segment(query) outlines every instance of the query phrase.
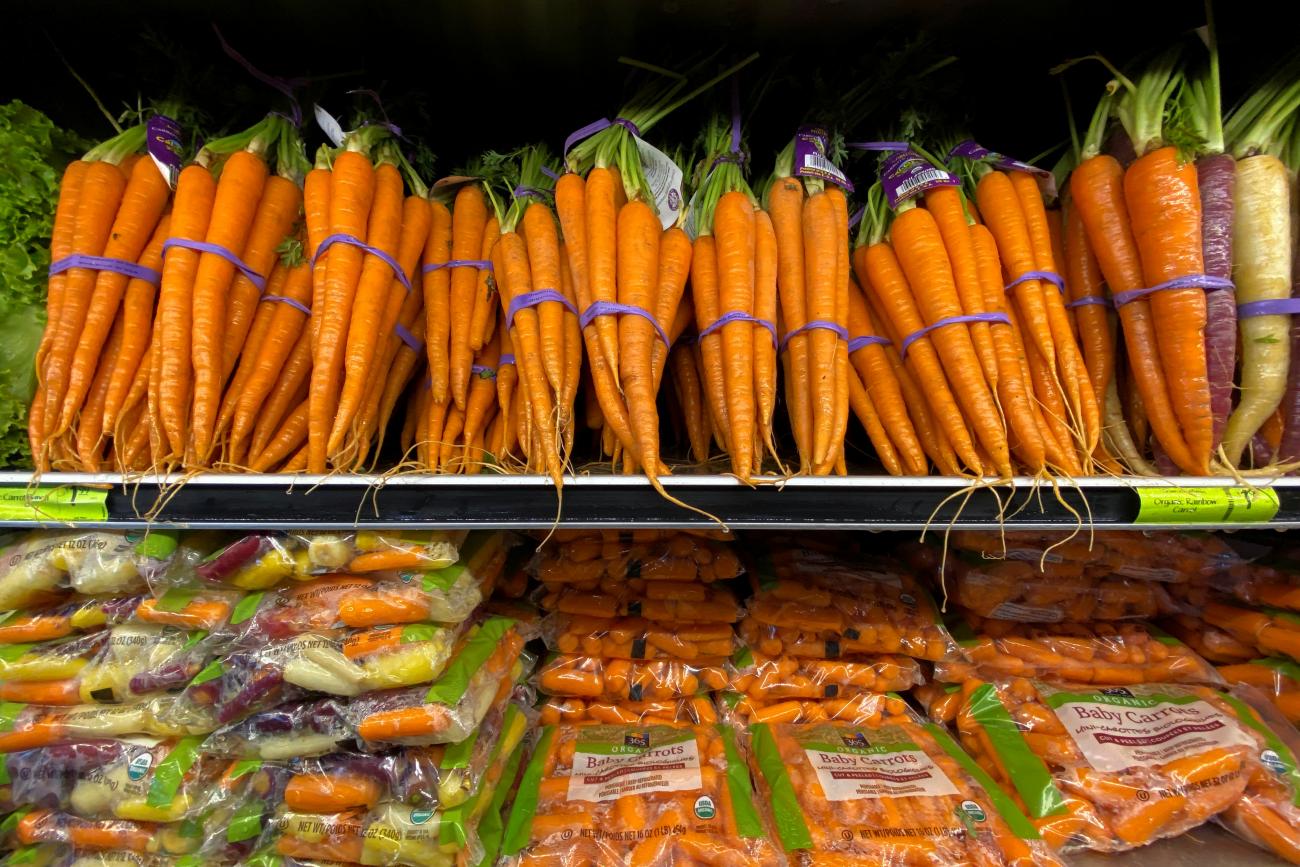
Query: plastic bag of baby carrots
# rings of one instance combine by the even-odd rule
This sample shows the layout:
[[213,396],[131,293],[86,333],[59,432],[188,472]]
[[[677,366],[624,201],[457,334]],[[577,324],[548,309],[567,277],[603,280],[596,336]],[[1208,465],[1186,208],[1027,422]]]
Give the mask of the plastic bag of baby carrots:
[[1282,609],[1267,607],[1252,609],[1223,602],[1210,602],[1205,606],[1203,614],[1205,621],[1224,630],[1230,635],[1245,644],[1251,645],[1264,654],[1280,654],[1300,661],[1300,615]]
[[935,665],[934,680],[959,683],[973,677],[1009,676],[1034,677],[1063,682],[1115,685],[1156,682],[1191,683],[1221,683],[1215,669],[1175,638],[1139,621],[1043,624],[1029,624],[981,618],[970,613],[952,628],[966,658],[965,662],[940,662]]
[[[461,559],[460,547],[473,535],[463,531],[393,530],[360,530],[354,533],[308,532],[295,531],[291,536],[298,544],[295,554],[296,574],[315,575],[338,571],[361,573],[381,571],[420,571],[446,568]],[[487,531],[483,535],[505,536]]]
[[856,722],[878,719],[882,714],[893,715],[904,713],[907,704],[896,694],[864,693],[842,698],[763,700],[732,692],[725,692],[718,697],[726,720],[742,726],[758,723],[816,723],[829,721]]
[[939,725],[918,721],[907,711],[861,722],[757,723],[749,727],[751,765],[764,803],[770,809],[778,838],[793,862],[841,867],[854,864],[919,865],[979,864],[1024,866],[1061,864],[1017,806]]
[[1300,864],[1300,769],[1296,760],[1300,752],[1300,733],[1269,704],[1267,696],[1250,686],[1236,686],[1223,697],[1244,724],[1255,730],[1265,743],[1258,766],[1248,782],[1244,795],[1216,817],[1215,821],[1244,839],[1271,852],[1293,864]]
[[95,738],[110,738],[140,735],[161,737],[184,736],[205,733],[205,729],[188,727],[171,722],[173,697],[161,696],[148,701],[117,705],[101,705],[43,706],[0,701],[0,753],[8,753]]
[[539,708],[539,722],[542,726],[565,724],[648,725],[691,723],[709,725],[718,721],[718,713],[711,697],[704,694],[692,697],[661,700],[643,700],[637,701],[602,699],[585,699],[573,697],[550,697]]
[[783,862],[755,804],[747,767],[733,728],[725,725],[638,725],[563,724],[544,727],[521,779],[502,844],[503,864],[515,867],[550,865],[650,865],[692,863],[740,865],[778,865]]
[[591,657],[638,660],[659,659],[675,659],[700,664],[711,661],[718,662],[730,656],[736,648],[734,632],[730,624],[692,621],[658,622],[641,617],[607,618],[582,615],[552,614],[543,621],[543,637],[549,649],[565,655],[581,654]]
[[744,612],[730,589],[693,581],[657,581],[641,579],[602,579],[598,588],[586,589],[570,585],[556,585],[557,589],[547,589],[538,601],[544,610],[582,616],[613,618],[625,616],[638,616],[653,620],[685,620],[730,623],[738,621]]
[[177,551],[176,533],[157,531],[148,534],[105,531],[39,531],[22,534],[0,534],[0,611],[38,607],[58,603],[68,590],[88,595],[126,595],[147,589],[144,574],[162,569]]
[[532,567],[533,575],[546,585],[596,586],[604,579],[641,579],[646,581],[711,582],[733,578],[741,573],[741,561],[730,546],[692,533],[678,532],[662,535],[638,536],[638,530],[629,535],[621,532],[600,532],[576,537],[541,549]]
[[524,641],[509,619],[492,617],[468,631],[459,649],[438,680],[429,686],[379,691],[359,696],[341,705],[341,715],[355,730],[359,741],[372,749],[387,745],[412,746],[459,742],[470,736],[494,704],[508,695],[531,661],[522,654]]
[[124,622],[94,633],[33,645],[0,645],[0,700],[45,705],[72,705],[85,703],[134,701],[183,686],[205,665],[220,644],[203,630],[189,630],[138,622]]
[[[202,830],[191,822],[162,823],[109,819],[86,819],[64,811],[42,808],[32,810],[21,817],[17,823],[16,836],[21,844],[55,843],[67,846],[79,852],[114,851],[174,857],[197,854],[203,842]],[[212,863],[229,863],[233,859],[213,853]],[[208,863],[206,858],[200,863]]]
[[930,681],[913,688],[910,694],[929,719],[935,722],[946,725],[951,724],[955,719],[962,700],[960,684]]
[[754,593],[739,632],[749,646],[769,656],[789,655],[832,659],[847,653],[898,654],[929,660],[959,658],[959,650],[938,617],[938,611],[918,581],[902,565],[893,561],[865,558],[849,563],[823,551],[785,549],[763,551],[749,571]]
[[1158,582],[1128,578],[1112,574],[1090,575],[1057,575],[1052,569],[1040,570],[1038,564],[1015,559],[985,560],[965,552],[949,558],[945,579],[952,599],[967,609],[983,617],[1024,622],[1072,622],[1154,617],[1171,607],[1167,594]]
[[1161,620],[1160,627],[1186,644],[1207,661],[1217,664],[1231,664],[1249,661],[1258,655],[1253,644],[1243,643],[1225,631],[1208,623],[1201,617],[1186,613],[1172,615]]
[[991,776],[1013,795],[1047,841],[1058,850],[1090,849],[1109,853],[1137,847],[1200,825],[1239,799],[1258,766],[1264,738],[1241,721],[1221,693],[1208,688],[1170,684],[1148,684],[1103,688],[1055,686],[1021,677],[985,682],[973,679],[962,685],[963,702],[956,721],[963,745]]
[[487,754],[487,767],[469,797],[456,805],[416,806],[400,800],[383,799],[367,808],[325,813],[298,810],[286,800],[270,819],[269,835],[274,838],[274,852],[296,864],[301,860],[326,858],[372,865],[426,865],[436,867],[479,863],[484,853],[476,831],[480,820],[493,803],[495,792],[527,727],[526,723],[503,728]]
[[1300,665],[1289,659],[1278,657],[1267,657],[1243,663],[1218,666],[1218,672],[1229,685],[1245,684],[1267,697],[1279,713],[1292,724],[1300,723]]
[[770,657],[743,647],[729,662],[729,689],[760,700],[837,698],[865,692],[893,692],[905,690],[923,682],[920,666],[914,659],[901,656],[847,656],[829,660],[790,656]]
[[112,818],[136,821],[171,822],[198,816],[206,809],[216,780],[227,762],[221,757],[200,749],[201,737],[190,737],[178,739],[154,740],[96,739],[8,754],[0,764],[0,773],[8,809],[24,804],[68,810],[84,818]]
[[1245,566],[1248,561],[1220,537],[1207,533],[1185,532],[1134,533],[1129,531],[1102,531],[1070,533],[1051,531],[1012,531],[1006,532],[954,531],[948,538],[949,546],[986,560],[1027,562],[1053,578],[1110,576],[1160,582],[1181,583],[1198,576],[1205,577]]
[[548,695],[597,699],[603,698],[623,701],[664,700],[691,696],[701,691],[712,691],[724,688],[728,681],[727,670],[720,664],[696,664],[669,659],[633,660],[559,655],[545,662],[534,676],[538,691]]

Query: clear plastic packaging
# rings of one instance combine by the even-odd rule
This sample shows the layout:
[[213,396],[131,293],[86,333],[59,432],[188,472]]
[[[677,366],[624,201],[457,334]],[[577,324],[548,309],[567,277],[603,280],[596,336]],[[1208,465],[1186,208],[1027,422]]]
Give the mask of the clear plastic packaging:
[[1300,772],[1297,761],[1300,750],[1300,733],[1269,704],[1266,697],[1251,687],[1236,686],[1224,698],[1234,710],[1242,723],[1256,730],[1266,743],[1259,767],[1251,777],[1243,796],[1216,817],[1216,821],[1231,832],[1293,864],[1300,864]]
[[164,740],[93,740],[8,754],[3,764],[8,783],[10,807],[25,806],[63,810],[84,818],[160,822],[173,822],[200,816],[206,808],[226,760],[200,749],[201,737]]
[[633,701],[602,699],[585,700],[573,697],[551,697],[541,706],[539,721],[542,725],[593,723],[613,725],[651,725],[689,723],[709,725],[718,721],[718,714],[711,698],[702,695],[689,698]]
[[566,864],[635,865],[696,863],[736,865],[780,865],[782,858],[755,804],[747,766],[733,729],[724,725],[666,725],[636,726],[565,724],[543,728],[516,795],[502,844],[505,865]]
[[155,855],[181,856],[197,853],[203,842],[202,829],[188,823],[159,823],[112,819],[86,819],[58,810],[37,809],[29,812],[18,821],[17,836],[22,844],[59,843],[81,851],[118,850]]
[[1058,865],[1062,864],[1016,805],[941,727],[903,715],[882,718],[879,722],[830,722],[806,724],[757,723],[749,729],[751,766],[762,804],[771,812],[779,840],[794,863],[904,865]]
[[512,686],[523,674],[521,655],[524,642],[509,619],[493,617],[470,629],[442,676],[430,686],[367,693],[341,705],[340,711],[366,748],[377,749],[394,745],[414,746],[458,742],[468,737],[495,703],[510,692]]
[[1117,530],[1070,533],[1055,531],[1015,531],[1003,532],[955,531],[948,536],[949,547],[989,559],[1027,562],[1053,578],[1110,576],[1171,583],[1187,582],[1197,576],[1206,577],[1246,565],[1246,560],[1220,536],[1202,532],[1160,532],[1144,533]]
[[1221,683],[1213,667],[1177,639],[1138,621],[1046,624],[1025,624],[970,616],[953,628],[967,659],[963,662],[939,662],[934,669],[935,680],[959,683],[973,677],[1015,676],[1041,678],[1058,682],[1110,685],[1149,683]]
[[638,617],[610,618],[557,614],[547,616],[543,623],[543,636],[549,648],[561,654],[616,659],[644,660],[651,659],[673,659],[701,664],[724,660],[735,651],[735,634],[730,624],[687,621],[661,623]]
[[758,723],[777,723],[800,724],[833,721],[849,723],[865,723],[905,715],[909,712],[905,701],[895,694],[862,693],[845,698],[825,699],[790,699],[765,701],[729,691],[719,696],[729,721],[742,726]]
[[959,657],[958,648],[939,619],[938,612],[928,594],[899,562],[866,558],[850,563],[823,552],[792,549],[763,552],[750,572],[754,595],[748,603],[748,615],[740,624],[741,636],[750,647],[768,656],[786,655],[834,659],[846,653],[899,654],[921,659],[938,660]]
[[733,623],[739,620],[744,612],[732,591],[724,587],[712,586],[696,581],[657,581],[641,579],[604,579],[598,588],[588,589],[564,585],[545,588],[538,602],[544,610],[579,616],[610,618],[630,616],[654,620],[673,621],[682,620]]
[[701,691],[719,690],[726,686],[728,679],[727,670],[720,664],[700,665],[669,659],[660,659],[641,661],[579,656],[556,656],[543,664],[535,675],[538,691],[548,695],[627,701],[660,700],[690,697]]
[[6,612],[0,615],[0,648],[6,645],[38,643],[57,640],[102,629],[108,622],[119,622],[132,614],[143,597],[83,597],[74,595],[63,601],[47,607]]
[[300,577],[337,572],[365,573],[384,571],[420,571],[444,569],[456,563],[461,556],[461,547],[469,534],[454,531],[386,530],[361,530],[354,533],[316,532],[295,531],[291,537],[295,543],[295,574]]
[[1040,571],[1038,564],[1016,559],[982,560],[976,555],[964,552],[949,559],[945,578],[952,600],[981,617],[1026,622],[1073,622],[1154,617],[1172,607],[1167,594],[1159,582],[1104,573],[1100,575],[1058,575],[1050,569]]
[[1268,655],[1279,654],[1294,659],[1300,659],[1300,615],[1281,609],[1268,607],[1253,609],[1221,602],[1211,602],[1205,606],[1203,618],[1209,623],[1222,629],[1238,640],[1257,649],[1260,654]]
[[337,701],[332,699],[288,703],[250,716],[242,721],[216,730],[206,738],[203,749],[238,760],[257,761],[279,761],[323,755],[344,747],[353,740],[353,732],[344,719]]
[[1144,684],[1107,688],[1054,686],[1022,678],[1008,678],[990,682],[966,681],[957,723],[964,747],[1019,803],[1047,841],[1057,850],[1123,851],[1184,832],[1202,824],[1238,800],[1256,771],[1265,742],[1258,732],[1238,720],[1234,709],[1221,693],[1208,688],[1170,684]]
[[1245,684],[1269,699],[1278,712],[1293,725],[1300,723],[1300,665],[1289,659],[1278,657],[1268,657],[1237,664],[1221,665],[1217,670],[1226,683],[1234,685]]
[[276,812],[270,832],[274,839],[274,852],[293,863],[324,858],[373,865],[413,865],[417,867],[448,867],[460,863],[478,864],[485,854],[476,833],[480,819],[494,804],[496,791],[527,729],[526,714],[515,704],[506,705],[504,722],[484,754],[483,774],[474,781],[472,790],[455,805],[415,806],[408,802],[383,799],[366,808],[324,814],[296,809],[288,801]]
[[920,667],[916,660],[901,656],[875,656],[845,657],[829,660],[790,656],[769,657],[743,648],[730,661],[729,689],[765,702],[780,699],[811,699],[838,698],[865,692],[885,692],[902,691],[924,682]]
[[118,738],[136,735],[160,737],[178,737],[205,733],[207,729],[175,724],[171,710],[174,696],[162,696],[148,701],[118,705],[77,705],[62,707],[30,705],[18,703],[0,703],[0,753],[7,753],[98,738]]
[[67,589],[86,595],[126,595],[143,591],[147,586],[140,569],[156,570],[172,556],[176,548],[176,534],[160,531],[147,533],[99,531],[34,531],[17,537],[10,536],[8,544],[0,549],[0,611],[36,608],[58,603]]
[[95,655],[67,684],[66,694],[70,701],[49,701],[54,695],[16,690],[17,684],[4,684],[0,689],[0,695],[9,700],[53,704],[137,701],[149,696],[180,689],[200,671],[220,646],[219,639],[210,639],[203,630],[185,630],[145,623],[130,622],[113,626],[103,632],[105,640]]
[[1203,618],[1189,614],[1177,614],[1160,620],[1160,627],[1182,641],[1207,661],[1217,664],[1229,664],[1249,661],[1258,655],[1253,645],[1241,642],[1225,631],[1206,622]]
[[930,720],[947,726],[954,722],[962,699],[960,684],[944,683],[931,681],[914,687],[911,691],[911,696]]
[[676,532],[641,534],[635,531],[630,535],[617,531],[593,531],[544,546],[532,566],[535,577],[552,589],[565,585],[594,590],[606,579],[705,583],[734,578],[741,574],[741,563],[731,546],[696,534]]

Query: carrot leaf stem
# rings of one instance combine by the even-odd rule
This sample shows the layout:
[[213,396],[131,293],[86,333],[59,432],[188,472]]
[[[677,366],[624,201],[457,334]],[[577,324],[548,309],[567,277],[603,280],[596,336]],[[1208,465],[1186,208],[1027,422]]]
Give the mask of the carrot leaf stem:
[[102,161],[116,164],[129,155],[138,151],[144,146],[146,137],[146,124],[137,124],[117,134],[91,149],[82,157],[87,161]]

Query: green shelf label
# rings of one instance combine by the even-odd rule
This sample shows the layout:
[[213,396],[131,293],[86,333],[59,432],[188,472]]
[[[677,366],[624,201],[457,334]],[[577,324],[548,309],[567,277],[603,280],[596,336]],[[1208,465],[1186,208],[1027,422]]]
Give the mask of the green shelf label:
[[1275,516],[1279,508],[1279,496],[1272,487],[1218,486],[1214,487],[1135,487],[1140,503],[1136,524],[1243,524],[1266,523]]
[[0,520],[7,521],[71,522],[76,521],[106,521],[108,515],[106,500],[109,491],[82,487],[66,486],[29,489],[24,486],[0,486]]

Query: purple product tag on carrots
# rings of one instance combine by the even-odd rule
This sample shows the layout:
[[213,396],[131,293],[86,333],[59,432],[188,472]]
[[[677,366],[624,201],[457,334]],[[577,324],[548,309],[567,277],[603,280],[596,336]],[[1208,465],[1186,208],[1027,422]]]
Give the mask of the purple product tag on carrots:
[[798,177],[812,177],[833,183],[850,192],[854,192],[854,187],[827,155],[830,137],[827,128],[817,125],[801,125],[795,134],[793,174]]
[[1055,179],[1050,171],[1006,156],[989,150],[972,140],[965,140],[957,145],[949,152],[947,160],[950,163],[953,157],[960,156],[975,160],[981,160],[1004,169],[1023,171],[1034,175],[1041,185],[1046,196],[1050,199],[1055,198],[1057,194]]
[[175,188],[182,164],[181,129],[175,120],[163,115],[155,115],[146,122],[146,145],[148,153],[171,188]]
[[886,158],[880,169],[880,178],[890,207],[895,208],[901,203],[932,188],[940,186],[955,186],[959,184],[958,179],[948,172],[935,166],[911,149],[892,153]]

